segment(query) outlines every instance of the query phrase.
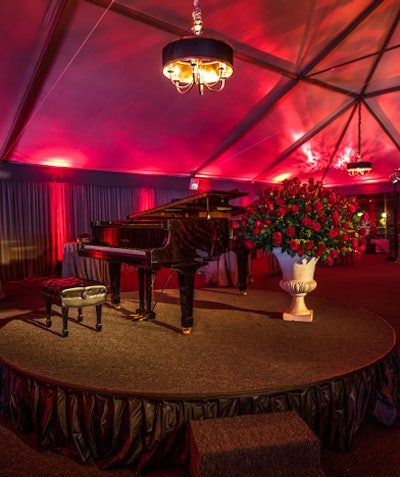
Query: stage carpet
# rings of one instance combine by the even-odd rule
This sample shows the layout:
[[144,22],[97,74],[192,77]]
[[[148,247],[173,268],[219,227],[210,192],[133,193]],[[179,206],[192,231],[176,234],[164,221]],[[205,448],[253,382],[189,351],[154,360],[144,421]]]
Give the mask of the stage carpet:
[[371,312],[310,295],[306,298],[308,306],[314,309],[314,321],[310,323],[284,322],[281,317],[290,297],[281,291],[250,290],[247,297],[230,288],[210,288],[195,291],[194,325],[189,335],[182,335],[180,328],[180,305],[176,288],[154,292],[156,320],[136,321],[130,316],[137,307],[137,292],[122,293],[121,309],[117,310],[107,304],[103,306],[103,330],[96,333],[94,307],[84,308],[84,322],[77,323],[75,309],[70,309],[69,336],[62,339],[60,309],[54,306],[53,326],[47,329],[44,307],[31,310],[5,309],[0,314],[1,413],[12,418],[18,430],[35,433],[39,448],[54,448],[83,462],[93,458],[101,468],[128,466],[139,472],[167,462],[184,464],[187,459],[187,423],[192,419],[204,419],[289,410],[296,410],[327,448],[345,450],[349,448],[361,423],[370,418],[389,424],[397,404],[394,393],[400,375],[394,330],[389,324]]

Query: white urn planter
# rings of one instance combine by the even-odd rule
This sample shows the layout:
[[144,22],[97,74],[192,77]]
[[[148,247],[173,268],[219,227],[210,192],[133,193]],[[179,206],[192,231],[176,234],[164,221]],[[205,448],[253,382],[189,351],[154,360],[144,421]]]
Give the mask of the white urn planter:
[[281,247],[276,247],[271,251],[279,263],[282,273],[282,278],[279,283],[280,287],[291,296],[291,303],[288,309],[283,312],[283,320],[290,321],[313,322],[313,311],[306,306],[305,301],[305,296],[317,288],[317,283],[314,279],[315,268],[318,260],[318,258],[306,256],[298,256],[296,253],[293,257],[286,252],[282,252]]

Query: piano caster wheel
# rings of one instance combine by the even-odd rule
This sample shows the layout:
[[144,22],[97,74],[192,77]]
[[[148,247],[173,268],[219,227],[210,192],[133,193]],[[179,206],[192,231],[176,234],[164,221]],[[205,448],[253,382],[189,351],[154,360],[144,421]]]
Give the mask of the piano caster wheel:
[[129,314],[129,317],[133,318],[135,322],[136,321],[142,321],[146,320],[146,315],[144,313],[136,312],[137,313],[133,313]]
[[121,309],[121,305],[119,304],[114,304],[112,305],[115,310],[117,310]]
[[247,290],[242,290],[244,291],[240,291],[240,294],[244,296],[247,296],[248,292]]
[[186,335],[190,334],[191,330],[191,328],[182,328],[182,332],[185,336]]
[[134,313],[132,313],[128,315],[134,319],[134,321],[145,321],[155,319],[155,313],[150,311],[151,312],[147,312],[142,310],[138,310]]

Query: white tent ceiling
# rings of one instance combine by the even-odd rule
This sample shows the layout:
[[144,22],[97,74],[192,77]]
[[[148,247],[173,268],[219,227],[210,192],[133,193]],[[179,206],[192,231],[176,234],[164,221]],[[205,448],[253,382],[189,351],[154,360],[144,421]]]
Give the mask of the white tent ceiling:
[[[217,178],[254,182],[279,180],[288,176],[313,177],[330,185],[345,185],[368,181],[387,182],[394,169],[400,167],[400,5],[398,0],[202,0],[201,5],[206,35],[229,42],[234,48],[234,74],[220,94],[207,92],[201,97],[195,89],[181,96],[161,73],[161,53],[164,46],[177,37],[191,34],[193,4],[191,0],[15,0],[0,2],[0,101],[0,161],[36,165],[62,165],[79,169],[162,175]],[[373,162],[373,172],[362,178],[348,177],[345,162],[353,161],[357,148],[357,103],[362,103],[361,142],[362,160]]]

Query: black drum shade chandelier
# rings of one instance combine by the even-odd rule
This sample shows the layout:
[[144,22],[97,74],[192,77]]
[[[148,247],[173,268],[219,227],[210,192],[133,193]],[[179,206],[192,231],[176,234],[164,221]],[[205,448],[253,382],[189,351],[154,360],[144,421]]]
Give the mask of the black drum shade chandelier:
[[179,93],[184,94],[189,92],[196,84],[200,95],[203,95],[205,89],[214,92],[219,92],[224,88],[226,80],[233,74],[233,50],[231,46],[223,41],[212,38],[202,37],[203,29],[203,23],[199,0],[194,0],[193,25],[191,29],[195,36],[193,37],[183,37],[168,44],[163,48],[162,55],[163,73],[174,85]]

